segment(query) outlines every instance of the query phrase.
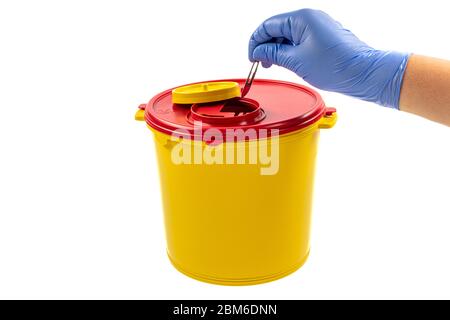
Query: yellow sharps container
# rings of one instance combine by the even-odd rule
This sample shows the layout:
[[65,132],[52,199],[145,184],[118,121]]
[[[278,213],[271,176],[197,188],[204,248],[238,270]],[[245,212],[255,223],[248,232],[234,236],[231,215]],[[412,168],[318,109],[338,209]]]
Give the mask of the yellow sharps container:
[[136,115],[136,120],[145,120],[154,136],[159,167],[165,223],[168,256],[175,268],[190,277],[206,282],[227,285],[249,285],[267,282],[281,278],[295,271],[305,263],[309,253],[312,198],[315,162],[319,130],[333,127],[337,118],[335,109],[327,108],[319,94],[307,87],[297,84],[271,80],[254,80],[250,93],[244,98],[240,98],[240,90],[246,79],[234,79],[199,83],[168,90],[157,95],[147,104],[141,105]]

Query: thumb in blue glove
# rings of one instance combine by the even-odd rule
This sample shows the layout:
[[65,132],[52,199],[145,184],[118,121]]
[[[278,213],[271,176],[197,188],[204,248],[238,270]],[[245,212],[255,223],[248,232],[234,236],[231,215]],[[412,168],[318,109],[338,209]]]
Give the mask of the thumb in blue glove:
[[392,108],[398,109],[401,86],[409,55],[404,53],[376,50],[360,40],[352,33],[324,12],[310,9],[304,9],[275,16],[262,23],[252,35],[249,44],[249,61],[261,61],[263,67],[269,67],[273,64],[289,69],[317,88],[329,91],[337,92]]

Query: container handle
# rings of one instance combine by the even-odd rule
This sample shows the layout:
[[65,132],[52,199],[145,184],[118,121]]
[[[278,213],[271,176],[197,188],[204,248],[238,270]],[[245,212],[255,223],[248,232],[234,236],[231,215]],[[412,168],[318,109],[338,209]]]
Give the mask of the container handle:
[[326,108],[324,114],[324,115],[320,121],[319,122],[319,129],[328,129],[333,128],[336,123],[337,119],[337,113],[335,108]]
[[138,121],[144,121],[145,119],[145,110],[146,104],[140,104],[137,111],[135,114],[135,120]]

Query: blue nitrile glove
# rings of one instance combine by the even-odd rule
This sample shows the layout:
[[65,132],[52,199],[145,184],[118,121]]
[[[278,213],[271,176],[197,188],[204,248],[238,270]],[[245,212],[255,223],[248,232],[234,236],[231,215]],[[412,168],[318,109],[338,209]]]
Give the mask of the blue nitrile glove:
[[320,89],[337,92],[386,106],[398,109],[401,86],[409,55],[404,53],[376,50],[361,41],[352,33],[324,12],[310,9],[304,9],[275,16],[262,23],[252,35],[249,44],[249,61],[261,61],[263,66],[267,68],[274,64],[284,67],[294,72],[312,85]]

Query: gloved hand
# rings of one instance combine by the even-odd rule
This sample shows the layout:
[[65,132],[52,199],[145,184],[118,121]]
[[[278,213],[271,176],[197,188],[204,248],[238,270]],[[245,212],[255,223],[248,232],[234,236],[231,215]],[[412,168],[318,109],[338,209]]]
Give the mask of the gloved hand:
[[320,89],[337,92],[386,106],[398,109],[401,86],[408,59],[410,54],[376,50],[361,41],[352,33],[324,12],[310,9],[304,9],[275,16],[262,23],[252,35],[249,44],[249,61],[261,61],[263,67],[269,67],[273,64],[284,67],[294,72],[312,85]]

